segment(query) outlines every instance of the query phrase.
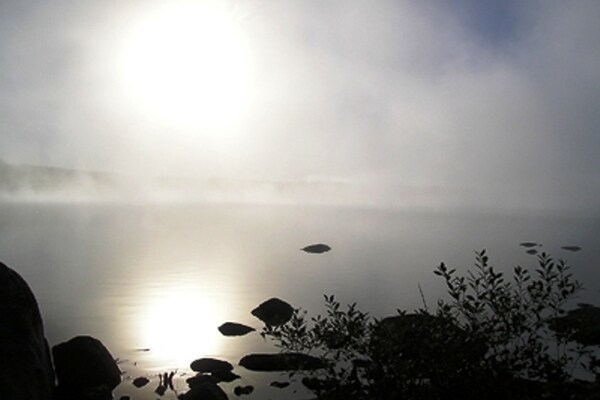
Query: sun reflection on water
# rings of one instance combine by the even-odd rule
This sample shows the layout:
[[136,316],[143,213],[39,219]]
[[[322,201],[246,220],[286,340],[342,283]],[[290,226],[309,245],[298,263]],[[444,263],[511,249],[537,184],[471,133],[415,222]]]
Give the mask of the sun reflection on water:
[[219,355],[222,351],[223,343],[217,328],[222,322],[222,316],[226,311],[227,305],[210,294],[192,285],[174,285],[154,288],[146,303],[139,313],[138,318],[133,325],[138,331],[136,335],[142,348],[149,349],[148,356],[150,362],[160,368],[172,367],[176,368],[187,367],[196,357]]

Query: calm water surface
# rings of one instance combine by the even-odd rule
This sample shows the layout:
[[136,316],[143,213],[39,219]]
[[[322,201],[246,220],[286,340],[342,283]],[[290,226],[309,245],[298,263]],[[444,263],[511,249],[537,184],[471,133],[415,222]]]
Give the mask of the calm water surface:
[[[598,274],[600,219],[470,213],[435,213],[368,209],[286,206],[213,205],[76,205],[4,204],[0,206],[0,260],[13,267],[29,282],[39,301],[51,346],[79,334],[90,334],[102,340],[121,363],[126,381],[118,388],[117,395],[128,393],[138,399],[152,399],[152,384],[140,391],[132,386],[129,378],[177,369],[179,389],[184,389],[190,361],[200,357],[220,357],[235,363],[247,352],[274,350],[255,333],[242,338],[223,338],[216,329],[224,321],[235,321],[261,327],[249,311],[264,300],[275,296],[315,313],[322,312],[322,294],[335,294],[343,303],[358,302],[361,308],[378,317],[395,312],[396,308],[414,309],[423,305],[417,288],[420,284],[431,306],[444,294],[444,284],[431,273],[441,261],[463,270],[473,264],[473,251],[487,248],[493,263],[504,271],[517,264],[535,266],[535,259],[517,245],[522,241],[540,241],[554,256],[567,258],[587,290],[578,300],[600,303]],[[322,255],[305,254],[298,249],[314,242],[328,243],[334,250]],[[292,393],[267,388],[250,396],[257,398],[292,398]],[[243,379],[234,383],[265,386],[263,375],[241,372]],[[577,254],[560,251],[560,245],[578,244],[585,249]],[[176,398],[172,392],[163,398]]]

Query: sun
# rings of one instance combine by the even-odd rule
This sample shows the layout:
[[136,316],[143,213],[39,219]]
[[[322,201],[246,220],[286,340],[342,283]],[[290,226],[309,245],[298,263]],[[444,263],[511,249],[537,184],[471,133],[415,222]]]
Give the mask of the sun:
[[216,2],[172,1],[148,10],[131,23],[131,27],[123,39],[118,58],[118,79],[123,92],[133,109],[147,117],[178,126],[187,127],[213,127],[226,124],[240,115],[246,105],[251,69],[246,38],[233,12]]

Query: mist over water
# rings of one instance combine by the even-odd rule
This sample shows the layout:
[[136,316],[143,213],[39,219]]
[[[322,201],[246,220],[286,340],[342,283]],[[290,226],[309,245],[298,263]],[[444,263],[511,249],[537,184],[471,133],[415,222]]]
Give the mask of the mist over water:
[[[533,240],[544,244],[542,249],[571,262],[575,276],[588,288],[580,297],[582,301],[593,302],[599,300],[595,268],[600,260],[600,254],[594,244],[598,234],[598,219],[543,217],[501,214],[413,212],[365,208],[281,205],[171,204],[112,204],[0,204],[0,252],[2,261],[18,270],[31,285],[41,305],[50,342],[55,343],[85,332],[100,337],[116,352],[141,348],[153,348],[147,360],[149,368],[184,367],[195,357],[203,355],[240,355],[249,349],[237,348],[219,336],[216,327],[229,319],[259,326],[248,311],[269,297],[281,297],[295,306],[321,312],[323,294],[336,294],[344,303],[358,302],[360,306],[378,316],[394,313],[397,308],[415,309],[422,305],[417,286],[421,286],[431,306],[446,292],[441,281],[431,273],[441,261],[460,269],[473,265],[473,251],[487,248],[493,263],[501,270],[508,271],[517,264],[534,267],[536,258],[517,245],[520,241]],[[334,250],[322,255],[312,255],[299,251],[304,245],[317,242],[328,243]],[[559,248],[571,244],[582,246],[582,252],[570,253]]]

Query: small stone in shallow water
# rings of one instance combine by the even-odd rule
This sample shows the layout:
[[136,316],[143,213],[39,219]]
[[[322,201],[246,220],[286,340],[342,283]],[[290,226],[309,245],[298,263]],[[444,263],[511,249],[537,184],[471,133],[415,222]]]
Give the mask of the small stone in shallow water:
[[522,242],[521,241],[520,246],[528,248],[534,247],[538,246],[538,244],[534,242]]
[[313,244],[305,247],[300,250],[307,252],[308,253],[319,254],[327,252],[331,250],[331,247],[325,244],[320,243],[318,244]]
[[568,251],[576,252],[581,250],[582,248],[579,246],[562,246],[561,248]]
[[252,393],[254,391],[254,387],[250,385],[246,385],[248,386],[236,386],[234,389],[234,393],[238,396],[244,395],[248,395]]
[[537,250],[535,249],[530,249],[525,252],[528,254],[533,255],[537,254]]
[[133,380],[132,383],[135,387],[140,388],[144,386],[149,383],[149,379],[145,377],[138,377]]

